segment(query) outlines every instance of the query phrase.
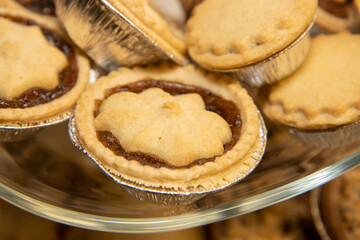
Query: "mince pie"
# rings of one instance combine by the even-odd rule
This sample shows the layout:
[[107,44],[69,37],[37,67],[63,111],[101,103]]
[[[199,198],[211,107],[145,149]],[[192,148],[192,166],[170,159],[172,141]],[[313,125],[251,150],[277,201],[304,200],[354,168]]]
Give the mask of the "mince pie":
[[233,0],[221,1],[223,0],[208,0],[202,2],[195,7],[191,17],[187,23],[186,35],[189,52],[192,59],[200,65],[208,69],[227,70],[246,66],[267,59],[286,48],[300,37],[309,27],[312,23],[314,18],[317,6],[317,0],[278,0],[269,2],[265,0],[247,0],[243,1]]
[[304,64],[294,74],[275,85],[270,87],[269,93],[266,101],[264,105],[264,113],[270,118],[282,124],[300,129],[313,130],[327,129],[350,124],[360,119],[360,109],[359,111],[360,100],[359,96],[360,86],[359,82],[360,74],[357,67],[360,63],[360,35],[344,32],[332,35],[319,35],[312,40],[309,55]]
[[64,33],[58,21],[53,17],[41,15],[27,10],[21,6],[15,5],[13,1],[5,0],[0,3],[0,117],[0,121],[5,125],[14,123],[18,125],[34,122],[40,123],[60,114],[71,110],[77,99],[88,84],[89,78],[89,63],[87,58],[80,53],[71,43]]
[[122,68],[101,78],[87,89],[77,103],[75,111],[75,126],[78,136],[87,152],[94,157],[95,161],[110,174],[126,181],[147,187],[172,189],[187,192],[209,191],[221,188],[237,181],[249,173],[258,163],[264,150],[264,135],[266,130],[261,128],[259,114],[252,100],[239,83],[225,76],[209,74],[190,65],[185,67],[161,65],[144,68],[137,67],[132,69]]
[[360,129],[358,124],[360,117],[360,100],[358,92],[360,91],[358,64],[360,64],[360,35],[352,34],[345,32],[331,35],[319,35],[312,39],[310,51],[306,61],[293,75],[270,87],[267,91],[263,107],[264,114],[274,121],[288,127],[291,132],[306,144],[319,147],[327,147],[343,145],[358,140]]

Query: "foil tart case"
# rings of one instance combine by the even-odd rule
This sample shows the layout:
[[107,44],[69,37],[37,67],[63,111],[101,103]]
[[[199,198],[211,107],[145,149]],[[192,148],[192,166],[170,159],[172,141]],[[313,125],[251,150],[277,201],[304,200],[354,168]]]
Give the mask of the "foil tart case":
[[[33,136],[41,130],[47,127],[67,121],[73,114],[73,108],[66,110],[57,114],[50,116],[44,119],[35,121],[27,122],[0,122],[0,142],[17,142],[25,140]],[[89,83],[95,82],[101,72],[101,69],[93,65],[93,69],[90,69],[89,74]]]
[[289,127],[289,132],[293,135],[298,139],[303,142],[307,145],[313,147],[327,148],[340,146],[352,143],[360,139],[360,120],[355,122],[347,125],[321,130],[302,130],[294,128]]
[[284,49],[268,58],[252,64],[238,68],[224,70],[222,69],[209,68],[203,67],[211,71],[225,73],[229,75],[234,79],[249,85],[251,87],[260,87],[267,84],[272,84],[281,80],[288,76],[300,67],[300,66],[306,58],[310,48],[310,30],[313,25],[313,21],[308,27],[294,42]]
[[239,182],[249,175],[257,166],[260,162],[265,151],[267,139],[267,130],[263,118],[259,112],[259,121],[260,125],[259,132],[259,138],[258,145],[250,157],[257,163],[250,168],[248,172],[234,182],[216,189],[190,192],[191,191],[177,191],[173,189],[157,188],[150,188],[127,180],[111,172],[102,164],[87,150],[85,145],[81,141],[76,129],[76,124],[73,115],[70,119],[68,129],[70,138],[73,144],[89,157],[101,169],[120,186],[123,191],[129,195],[139,200],[153,203],[164,206],[169,205],[186,205],[202,198],[211,193],[219,191],[229,187]]
[[161,47],[155,40],[151,38],[116,9],[107,0],[55,0],[57,16],[62,22],[71,39],[82,49],[96,62],[105,69],[110,70],[114,70],[122,66],[144,65],[161,60],[171,60],[181,65],[185,65],[189,62],[185,57],[182,59]]
[[24,140],[32,136],[42,129],[49,126],[60,123],[69,119],[72,114],[72,110],[68,110],[61,113],[50,117],[46,119],[42,120],[24,123],[20,122],[16,123],[17,122],[0,122],[0,142],[16,142]]

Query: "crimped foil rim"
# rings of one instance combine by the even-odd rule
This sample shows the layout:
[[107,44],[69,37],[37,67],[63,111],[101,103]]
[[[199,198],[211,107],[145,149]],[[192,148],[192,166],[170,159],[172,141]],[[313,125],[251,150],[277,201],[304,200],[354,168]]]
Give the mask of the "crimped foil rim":
[[[114,70],[122,66],[127,66],[139,64],[145,64],[149,61],[160,60],[171,60],[179,65],[186,66],[189,62],[188,57],[179,51],[166,40],[161,37],[157,32],[153,34],[170,46],[169,52],[166,47],[161,46],[161,42],[152,37],[135,24],[106,0],[99,0],[91,1],[79,0],[75,1],[67,0],[55,0],[58,16],[72,40],[100,65],[106,69],[110,70]],[[73,16],[79,17],[91,27],[99,27],[102,23],[98,19],[104,17],[117,21],[116,26],[122,29],[128,29],[131,33],[137,35],[129,40],[126,36],[120,37],[125,46],[134,44],[134,42],[146,42],[145,46],[151,46],[148,50],[151,53],[146,56],[143,52],[130,48],[125,50],[116,50],[116,55],[112,52],[113,48],[105,41],[99,40],[98,36],[103,34],[97,31],[88,31],[74,27],[79,23],[70,21]],[[106,30],[107,39],[113,38],[117,38],[118,34],[114,31],[110,33]],[[135,63],[133,59],[128,62],[124,61],[127,57],[125,55],[137,56]],[[93,11],[97,13],[96,19],[91,19],[88,17],[94,17]],[[109,54],[105,56],[100,52],[104,50]],[[100,27],[102,28],[108,27],[107,25]],[[123,55],[125,59],[117,55]],[[151,56],[151,58],[145,58]],[[122,24],[117,23],[122,22]]]
[[[351,143],[355,141],[360,138],[360,134],[354,134],[354,127],[360,133],[360,119],[352,123],[326,129],[320,130],[314,130],[298,129],[294,127],[286,126],[290,133],[306,144],[310,146],[323,147],[334,147],[343,145]],[[341,138],[341,136],[348,136],[348,138]]]
[[68,131],[72,143],[84,153],[99,167],[110,177],[119,184],[132,189],[146,192],[152,194],[163,194],[168,195],[190,197],[196,195],[203,195],[219,191],[229,187],[237,183],[242,180],[250,174],[257,166],[260,163],[266,147],[267,134],[265,123],[259,111],[258,110],[259,122],[259,140],[257,143],[261,150],[256,149],[256,151],[251,154],[252,158],[257,160],[256,162],[246,174],[239,178],[235,181],[231,183],[226,184],[219,188],[209,190],[205,190],[193,192],[189,191],[177,190],[167,188],[155,187],[146,187],[140,184],[132,182],[112,173],[101,164],[97,161],[95,156],[88,152],[85,146],[80,139],[76,129],[76,125],[74,116],[71,117],[69,121]]
[[208,70],[228,74],[232,78],[253,87],[260,87],[267,84],[273,84],[287,77],[298,69],[304,61],[305,61],[310,48],[310,31],[313,27],[316,13],[312,21],[299,37],[294,40],[291,44],[273,55],[262,60],[239,67],[226,69],[212,68],[204,66],[203,67]]
[[[73,108],[75,107],[73,107],[69,109],[48,117],[44,119],[26,122],[4,121],[0,121],[0,129],[5,130],[36,130],[37,128],[41,128],[51,126],[65,121],[70,119],[70,118],[73,114]],[[89,74],[89,83],[91,83],[95,82],[97,77],[98,77],[99,71],[96,69],[90,69]]]
[[155,40],[151,38],[142,30],[131,21],[127,18],[107,1],[108,0],[99,0],[104,3],[103,4],[109,8],[113,11],[125,21],[134,29],[141,34],[148,40],[159,50],[169,58],[175,62],[180,65],[184,65],[187,63],[183,61],[182,61],[174,56],[175,55],[167,51],[158,44]]
[[[44,119],[26,122],[4,121],[0,121],[0,129],[7,130],[34,130],[37,128],[41,128],[51,126],[65,121],[70,119],[70,118],[73,114],[73,108],[75,107],[73,107],[69,109],[48,117]],[[91,68],[89,72],[89,83],[91,83],[95,82],[99,74],[99,70]]]
[[58,114],[49,117],[45,119],[27,122],[0,122],[0,129],[17,130],[28,130],[32,129],[45,127],[60,123],[69,119],[72,114],[72,108],[71,110],[67,110]]

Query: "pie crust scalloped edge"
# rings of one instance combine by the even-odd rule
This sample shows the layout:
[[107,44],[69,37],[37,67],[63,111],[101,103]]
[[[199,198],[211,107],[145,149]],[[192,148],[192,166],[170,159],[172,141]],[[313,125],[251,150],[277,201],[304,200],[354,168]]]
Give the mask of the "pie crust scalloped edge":
[[[349,86],[347,79],[353,79],[357,81],[359,75],[356,64],[348,64],[344,58],[335,58],[334,53],[338,56],[345,52],[350,58],[353,63],[360,61],[360,58],[351,58],[352,55],[360,51],[360,48],[342,50],[346,47],[359,46],[360,38],[358,34],[353,34],[346,31],[328,35],[322,34],[313,38],[311,43],[313,47],[309,54],[308,59],[295,73],[277,84],[271,86],[268,93],[264,94],[263,102],[261,107],[265,115],[271,120],[289,127],[293,127],[302,130],[323,130],[352,124],[359,121],[360,111],[360,103],[356,97],[356,93],[351,93],[344,94],[344,90],[338,88],[342,85],[357,90],[360,86],[353,84]],[[315,94],[324,95],[331,97],[332,102],[320,102],[312,101],[306,105],[289,93],[295,91],[301,93],[309,92],[309,85]],[[325,69],[331,69],[335,64],[342,66],[346,65],[348,68],[346,74],[342,73],[343,78],[333,79],[332,76],[326,76],[332,72],[322,70]],[[334,81],[334,85],[327,81],[327,88],[317,86],[315,81],[311,84],[310,79],[319,79],[319,75],[323,76]],[[281,89],[284,94],[274,93],[276,89]],[[313,100],[313,95],[304,95]],[[322,108],[314,108],[315,104]],[[299,88],[303,86],[308,86],[305,88]],[[314,103],[314,106],[307,106]],[[330,64],[325,63],[329,60]],[[343,62],[341,65],[337,62]],[[311,66],[317,66],[316,69]],[[327,54],[329,51],[332,55]],[[323,46],[327,46],[325,50]],[[297,83],[292,85],[289,83]],[[341,93],[340,95],[335,93]]]
[[[132,182],[148,187],[159,187],[171,189],[188,191],[211,190],[217,189],[230,184],[247,174],[259,160],[253,158],[252,154],[259,149],[259,118],[257,109],[251,98],[243,88],[236,81],[224,76],[220,76],[213,74],[208,74],[201,70],[197,70],[194,66],[190,65],[184,68],[163,66],[159,68],[153,67],[128,69],[123,67],[117,72],[112,72],[107,76],[99,79],[96,83],[91,85],[84,93],[77,103],[75,111],[75,125],[80,138],[85,147],[90,153],[94,155],[99,164],[113,174]],[[213,161],[204,164],[183,169],[156,168],[145,165],[141,165],[137,160],[128,160],[120,156],[115,155],[112,151],[108,149],[98,140],[95,129],[93,125],[94,117],[93,113],[95,105],[95,99],[104,99],[104,90],[117,86],[144,79],[145,78],[151,78],[157,80],[164,80],[178,82],[185,84],[189,84],[205,88],[226,99],[234,101],[240,109],[243,125],[240,138],[233,148]]]
[[[187,21],[186,35],[189,54],[193,60],[202,66],[208,69],[228,70],[245,66],[264,60],[285,49],[298,39],[304,32],[308,30],[315,18],[317,7],[317,0],[303,1],[302,5],[303,9],[302,12],[295,15],[296,19],[296,26],[291,27],[285,31],[275,32],[282,29],[277,27],[269,33],[270,26],[277,24],[281,21],[287,22],[285,17],[294,15],[285,13],[281,16],[277,16],[277,19],[267,27],[263,27],[262,33],[266,36],[277,36],[275,40],[273,38],[271,41],[265,40],[261,36],[252,34],[249,31],[246,35],[230,36],[226,42],[219,42],[214,43],[208,40],[215,36],[222,35],[222,32],[215,32],[210,36],[205,35],[200,33],[207,31],[211,31],[208,27],[204,26],[196,27],[197,29],[193,30],[196,25],[203,19],[209,19],[208,12],[202,11],[203,5],[211,5],[212,1],[205,1],[196,6],[191,18]],[[237,28],[233,19],[228,19],[228,25],[234,25],[233,28]],[[249,37],[251,44],[243,44]],[[296,7],[293,11],[300,11]],[[273,6],[273,2],[268,4]],[[226,18],[226,13],[223,14]],[[224,28],[229,27],[224,25]],[[236,33],[233,30],[233,35]],[[296,3],[300,5],[302,3]]]
[[[90,63],[88,59],[80,50],[73,46],[78,66],[78,78],[74,87],[68,92],[62,96],[48,103],[26,108],[8,108],[0,109],[0,121],[21,122],[26,122],[46,120],[49,117],[53,117],[57,114],[63,114],[64,111],[71,110],[77,100],[88,84],[89,80]],[[60,23],[55,17],[47,16],[31,12],[11,0],[3,0],[0,4],[0,14],[4,14],[12,16],[17,16],[32,20],[44,27],[60,35],[69,43],[71,43]]]

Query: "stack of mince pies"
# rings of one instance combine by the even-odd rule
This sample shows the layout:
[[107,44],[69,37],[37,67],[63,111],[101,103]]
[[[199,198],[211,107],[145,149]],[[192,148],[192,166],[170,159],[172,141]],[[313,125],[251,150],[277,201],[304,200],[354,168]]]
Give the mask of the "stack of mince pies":
[[[27,1],[3,0],[0,4],[0,115],[2,141],[18,141],[40,128],[69,119],[69,134],[74,144],[89,157],[127,192],[134,197],[164,205],[187,203],[235,184],[250,174],[259,163],[265,151],[267,131],[261,113],[271,120],[298,132],[301,138],[316,145],[337,137],[336,145],[355,140],[353,132],[360,115],[358,110],[357,83],[358,72],[355,67],[360,59],[358,36],[348,32],[310,37],[310,33],[316,19],[319,3],[315,0],[278,0],[270,2],[263,0],[232,0],[180,1],[174,0],[163,2],[152,0],[103,0],[89,1],[81,0]],[[106,73],[94,81],[90,80],[91,65],[99,67]],[[247,90],[258,89],[258,96],[250,97]],[[319,136],[318,132],[330,132],[335,135]],[[348,125],[349,130],[333,131]]]

